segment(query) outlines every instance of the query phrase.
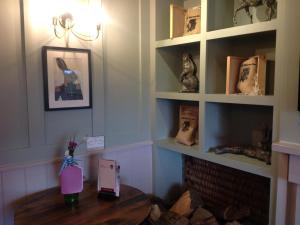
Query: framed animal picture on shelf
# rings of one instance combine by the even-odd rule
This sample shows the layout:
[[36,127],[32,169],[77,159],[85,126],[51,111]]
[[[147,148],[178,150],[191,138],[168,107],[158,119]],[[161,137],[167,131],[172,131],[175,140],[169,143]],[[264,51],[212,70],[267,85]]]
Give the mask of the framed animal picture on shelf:
[[56,110],[77,109],[90,108],[92,107],[91,60],[91,51],[87,49],[66,48],[45,46],[42,49],[43,74],[44,82],[44,96],[45,110],[48,111]]

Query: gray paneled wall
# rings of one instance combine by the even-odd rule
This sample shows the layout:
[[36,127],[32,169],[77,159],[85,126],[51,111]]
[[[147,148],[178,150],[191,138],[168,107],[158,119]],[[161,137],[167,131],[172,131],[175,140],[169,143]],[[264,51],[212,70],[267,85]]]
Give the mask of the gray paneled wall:
[[0,10],[0,26],[1,30],[0,35],[0,88],[1,92],[0,97],[1,110],[0,125],[0,155],[5,150],[24,147],[28,146],[29,139],[28,128],[28,118],[26,92],[26,75],[24,67],[25,58],[23,58],[21,34],[21,22],[19,0],[2,0]]
[[149,102],[149,53],[149,44],[148,40],[149,36],[149,0],[134,0],[128,1],[118,0],[116,1],[103,1],[103,6],[110,14],[112,18],[112,22],[106,26],[104,42],[103,46],[104,50],[104,54],[105,94],[106,98],[105,103],[105,131],[108,145],[117,145],[134,142],[141,140],[149,139],[149,117],[147,113]]
[[[79,41],[75,38],[71,38],[70,47],[81,48],[88,48],[92,50],[93,91],[93,109],[46,112],[44,110],[43,83],[41,53],[41,47],[45,45],[65,47],[64,40],[57,39],[53,34],[52,25],[52,18],[40,18],[35,16],[36,12],[46,2],[33,0],[2,0],[0,4],[0,26],[1,30],[0,57],[0,104],[2,105],[0,115],[0,165],[32,161],[52,159],[63,154],[64,145],[68,137],[75,134],[79,138],[86,136],[106,135],[106,146],[119,145],[149,140],[149,19],[149,0],[118,0],[114,1],[102,0],[102,5],[113,22],[105,25],[103,37],[91,43]],[[86,152],[84,145],[79,152]],[[43,16],[40,12],[38,16]]]

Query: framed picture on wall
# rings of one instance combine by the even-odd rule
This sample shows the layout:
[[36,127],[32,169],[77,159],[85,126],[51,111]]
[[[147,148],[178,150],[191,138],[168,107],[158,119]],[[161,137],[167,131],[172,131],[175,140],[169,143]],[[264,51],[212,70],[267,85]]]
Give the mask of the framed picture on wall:
[[57,110],[75,109],[92,108],[92,95],[91,62],[91,51],[87,49],[66,48],[45,46],[42,49],[43,72],[44,84],[44,95],[45,109],[46,111]]

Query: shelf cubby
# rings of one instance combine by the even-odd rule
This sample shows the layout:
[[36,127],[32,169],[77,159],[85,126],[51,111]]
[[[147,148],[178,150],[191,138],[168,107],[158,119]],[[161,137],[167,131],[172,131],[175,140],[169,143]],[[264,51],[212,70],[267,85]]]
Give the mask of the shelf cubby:
[[[228,28],[238,26],[247,25],[251,25],[251,22],[245,11],[246,10],[242,10],[237,13],[236,24],[233,21],[234,12],[239,6],[240,0],[226,0],[222,1],[218,0],[209,0],[207,7],[207,31],[211,31]],[[263,5],[256,7],[250,7],[250,11],[253,16],[253,24],[260,23],[267,23],[266,18],[266,7]],[[274,15],[272,20],[276,19],[276,15]]]
[[240,105],[240,104],[211,103],[206,103],[205,116],[205,151],[209,151],[209,148],[218,146],[223,145],[252,145],[252,131],[259,128],[264,124],[271,128],[273,123],[273,106]]
[[[175,4],[181,6],[185,8],[189,8],[201,5],[201,0],[166,0],[162,1],[160,0],[156,0],[156,39],[157,41],[162,40],[170,39],[170,4]],[[190,37],[188,36],[184,36],[183,39],[186,37]]]
[[197,67],[197,75],[199,79],[200,51],[200,41],[195,43],[191,43],[177,46],[172,46],[161,48],[156,48],[156,92],[179,92],[181,88],[180,77],[182,70],[183,65],[182,61],[182,57],[184,53],[188,53],[192,55],[194,61]]
[[276,31],[269,31],[267,32],[257,33],[246,35],[237,36],[218,39],[212,39],[207,42],[206,74],[206,94],[225,94],[226,90],[226,78],[227,60],[227,56],[234,56],[245,57],[245,58],[261,54],[265,55],[267,60],[266,77],[266,95],[273,95],[274,93],[275,58],[276,36]]
[[193,150],[195,151],[199,149],[198,145],[191,146],[191,147],[180,144],[175,141],[175,137],[179,129],[179,117],[180,105],[190,105],[199,107],[199,101],[186,101],[178,100],[156,99],[156,130],[155,143],[162,147],[179,152],[184,151]]

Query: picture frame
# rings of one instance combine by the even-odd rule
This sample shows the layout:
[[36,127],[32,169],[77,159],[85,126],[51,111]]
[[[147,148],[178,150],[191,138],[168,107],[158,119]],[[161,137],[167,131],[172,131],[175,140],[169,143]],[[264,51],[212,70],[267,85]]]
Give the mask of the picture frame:
[[66,48],[47,46],[43,46],[42,49],[43,76],[44,86],[44,99],[45,111],[62,110],[79,109],[92,108],[92,85],[91,62],[91,51],[88,49]]

